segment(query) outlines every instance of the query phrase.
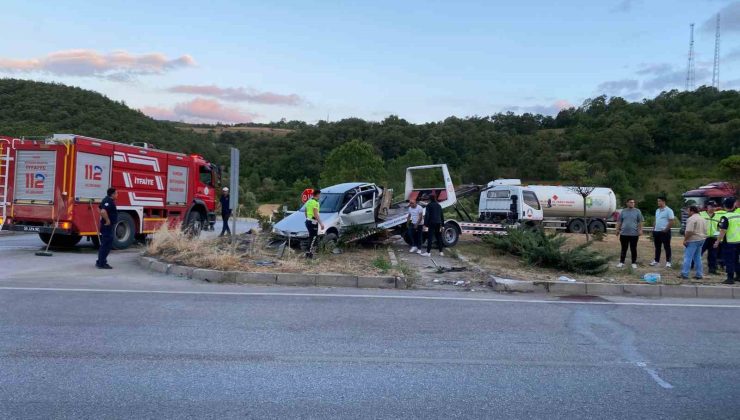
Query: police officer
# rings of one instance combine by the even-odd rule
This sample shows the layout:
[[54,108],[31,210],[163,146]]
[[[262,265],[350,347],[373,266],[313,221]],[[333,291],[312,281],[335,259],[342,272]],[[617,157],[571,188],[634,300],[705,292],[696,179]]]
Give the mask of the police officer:
[[231,215],[230,203],[229,190],[226,186],[222,190],[222,194],[220,198],[221,211],[223,223],[222,230],[219,236],[223,236],[225,234],[231,235],[230,229],[228,223],[229,218]]
[[114,231],[114,228],[117,222],[117,211],[115,201],[117,198],[117,192],[115,188],[108,188],[106,197],[101,202],[99,206],[101,219],[100,222],[100,245],[98,255],[98,259],[95,266],[100,269],[113,269],[107,262],[107,257],[112,247]]
[[707,221],[707,236],[702,247],[702,254],[707,251],[707,260],[710,274],[718,274],[717,269],[717,257],[718,249],[714,249],[714,244],[717,240],[719,233],[718,223],[724,211],[720,212],[715,212],[715,203],[711,200],[706,203],[707,210],[699,213],[701,217]]
[[722,242],[722,251],[727,275],[727,279],[722,284],[734,284],[735,276],[735,270],[740,267],[736,267],[737,252],[740,245],[740,213],[734,212],[735,198],[726,198],[723,203],[724,208],[726,211],[719,220],[718,227],[720,232],[717,240],[714,245],[716,249]]
[[320,189],[314,190],[312,198],[307,201],[304,208],[306,219],[305,224],[309,234],[309,245],[306,254],[306,258],[313,259],[313,248],[317,239],[319,227],[323,230],[324,226],[320,218]]

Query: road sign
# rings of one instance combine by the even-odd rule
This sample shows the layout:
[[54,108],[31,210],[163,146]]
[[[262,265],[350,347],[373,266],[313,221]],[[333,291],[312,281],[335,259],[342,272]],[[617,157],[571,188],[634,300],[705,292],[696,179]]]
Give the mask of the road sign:
[[230,148],[230,194],[229,207],[232,211],[232,227],[231,231],[232,239],[232,243],[234,242],[236,234],[236,212],[233,210],[236,210],[238,206],[239,192],[239,149],[235,148]]
[[304,190],[301,196],[301,201],[302,203],[306,203],[312,196],[314,192],[314,190],[310,188]]

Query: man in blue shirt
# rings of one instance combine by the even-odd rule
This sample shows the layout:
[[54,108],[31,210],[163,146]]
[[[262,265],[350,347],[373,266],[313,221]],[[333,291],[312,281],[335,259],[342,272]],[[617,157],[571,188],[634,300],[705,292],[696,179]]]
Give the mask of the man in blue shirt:
[[671,229],[675,219],[673,210],[666,205],[666,197],[659,197],[657,200],[658,207],[655,214],[655,224],[653,232],[653,236],[655,251],[655,259],[648,265],[653,266],[659,264],[661,253],[661,247],[665,248],[666,260],[666,268],[671,268]]
[[96,267],[100,269],[113,269],[108,263],[107,258],[112,247],[114,231],[115,226],[117,222],[117,209],[115,203],[117,196],[117,192],[115,188],[108,188],[106,197],[101,202],[99,206],[100,212],[100,244],[98,256],[96,263]]

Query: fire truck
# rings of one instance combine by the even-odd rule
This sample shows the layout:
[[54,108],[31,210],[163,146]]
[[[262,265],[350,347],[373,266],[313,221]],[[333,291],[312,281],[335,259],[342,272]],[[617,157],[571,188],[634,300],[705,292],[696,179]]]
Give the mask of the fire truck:
[[220,170],[201,156],[162,151],[145,144],[126,144],[71,134],[55,135],[49,138],[33,140],[0,136],[0,226],[6,230],[38,233],[42,241],[57,246],[74,246],[85,236],[98,245],[99,204],[110,186],[118,191],[118,221],[114,229],[114,248],[122,249],[152,233],[165,223],[172,227],[180,226],[197,235],[202,228],[215,224],[216,188],[220,181]]

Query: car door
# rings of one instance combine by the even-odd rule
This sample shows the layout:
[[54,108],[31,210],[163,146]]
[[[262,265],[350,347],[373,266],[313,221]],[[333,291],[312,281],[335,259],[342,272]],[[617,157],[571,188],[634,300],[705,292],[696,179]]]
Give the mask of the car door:
[[375,215],[374,213],[377,200],[375,189],[357,193],[342,210],[340,216],[341,223],[342,227],[357,225],[367,226],[375,224]]

